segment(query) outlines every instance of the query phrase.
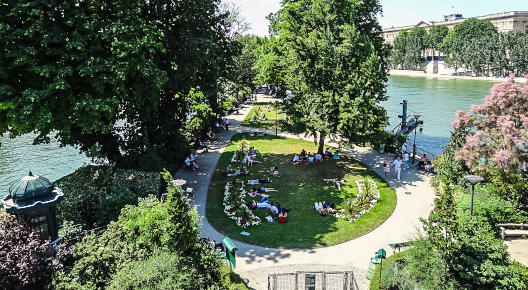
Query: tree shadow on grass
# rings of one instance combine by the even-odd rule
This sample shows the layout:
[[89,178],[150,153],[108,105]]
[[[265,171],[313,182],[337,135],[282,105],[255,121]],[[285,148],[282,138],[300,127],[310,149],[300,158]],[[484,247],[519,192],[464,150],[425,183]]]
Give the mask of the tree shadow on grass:
[[[309,152],[316,152],[316,145],[312,142],[272,136],[251,137],[247,134],[236,134],[232,139],[232,143],[226,148],[219,161],[212,178],[207,199],[206,212],[208,220],[215,229],[227,236],[246,243],[275,248],[312,248],[332,245],[344,242],[365,234],[378,226],[393,212],[396,201],[394,191],[373,172],[353,158],[345,157],[340,160],[325,160],[319,163],[307,165],[294,165],[291,161],[294,153],[304,149]],[[264,222],[260,225],[243,229],[225,215],[222,203],[226,182],[238,179],[246,182],[250,179],[265,179],[269,177],[270,166],[279,166],[280,177],[263,186],[276,188],[279,192],[270,192],[271,200],[280,202],[281,207],[291,208],[287,223],[281,225],[276,221],[269,223],[265,222],[266,210],[253,210]],[[312,207],[314,202],[323,201],[339,204],[346,198],[355,196],[358,192],[354,180],[367,176],[375,178],[380,187],[382,198],[376,207],[355,222],[348,222],[331,216],[321,217]],[[250,168],[250,176],[236,178],[223,176],[222,172],[229,166],[240,166],[230,162],[237,143],[241,139],[249,139],[260,153],[257,158],[261,163]],[[322,178],[345,178],[348,182],[341,191],[323,182]],[[249,236],[240,235],[242,231],[250,232]],[[245,189],[250,190],[252,185],[247,185]],[[271,254],[270,259],[274,259]]]

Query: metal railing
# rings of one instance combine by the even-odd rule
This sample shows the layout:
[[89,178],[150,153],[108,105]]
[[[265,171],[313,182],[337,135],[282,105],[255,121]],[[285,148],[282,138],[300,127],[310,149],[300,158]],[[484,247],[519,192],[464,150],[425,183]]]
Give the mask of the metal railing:
[[298,271],[294,273],[281,273],[268,275],[268,290],[355,290],[359,289],[353,273],[352,271],[330,271],[326,272],[322,271]]

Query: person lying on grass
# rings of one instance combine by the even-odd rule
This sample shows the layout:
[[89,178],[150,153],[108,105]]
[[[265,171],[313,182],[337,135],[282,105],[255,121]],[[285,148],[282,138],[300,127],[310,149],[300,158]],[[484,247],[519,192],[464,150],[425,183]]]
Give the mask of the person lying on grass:
[[246,206],[251,209],[269,209],[267,208],[271,207],[271,201],[269,201],[268,197],[262,197],[261,201],[259,202],[255,202],[257,201],[253,200],[250,202],[246,203]]
[[319,202],[315,202],[315,203],[313,207],[321,216],[325,216],[328,214],[334,214],[336,211],[335,206],[333,203]]
[[323,181],[327,183],[331,183],[339,190],[341,190],[342,185],[345,185],[346,183],[347,182],[343,179],[340,179],[334,178],[332,179],[322,179]]
[[252,188],[254,189],[252,190],[248,193],[249,196],[254,197],[260,197],[270,199],[271,197],[272,196],[259,192],[258,191],[256,188]]
[[273,188],[270,188],[262,187],[258,189],[258,192],[262,193],[271,192],[277,192],[277,190]]
[[287,222],[288,212],[286,211],[281,211],[279,214],[278,219],[279,223],[285,223]]
[[245,171],[237,171],[233,173],[228,173],[227,176],[230,177],[247,176],[249,175],[249,171],[247,170]]
[[267,179],[259,179],[247,180],[248,184],[253,185],[268,183],[271,183],[271,179],[270,181],[269,178]]

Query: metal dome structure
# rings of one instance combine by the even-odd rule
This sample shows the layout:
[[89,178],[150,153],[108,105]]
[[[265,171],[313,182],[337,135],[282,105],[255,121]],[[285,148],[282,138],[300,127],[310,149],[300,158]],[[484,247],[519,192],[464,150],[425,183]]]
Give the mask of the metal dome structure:
[[41,176],[35,175],[30,171],[28,175],[22,178],[10,186],[8,195],[2,200],[4,209],[11,214],[26,218],[34,228],[40,235],[43,241],[49,238],[53,240],[58,239],[58,231],[56,223],[56,205],[63,199],[63,194],[59,188],[54,187],[52,183],[46,178]]

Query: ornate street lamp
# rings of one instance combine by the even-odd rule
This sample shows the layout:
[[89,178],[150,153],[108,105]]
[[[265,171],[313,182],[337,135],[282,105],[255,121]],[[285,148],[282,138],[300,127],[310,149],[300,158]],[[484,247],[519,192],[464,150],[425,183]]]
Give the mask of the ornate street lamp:
[[477,183],[480,182],[484,181],[484,178],[480,176],[474,175],[465,175],[464,177],[472,186],[471,204],[470,207],[470,216],[472,216],[473,212],[474,190],[474,188]]

